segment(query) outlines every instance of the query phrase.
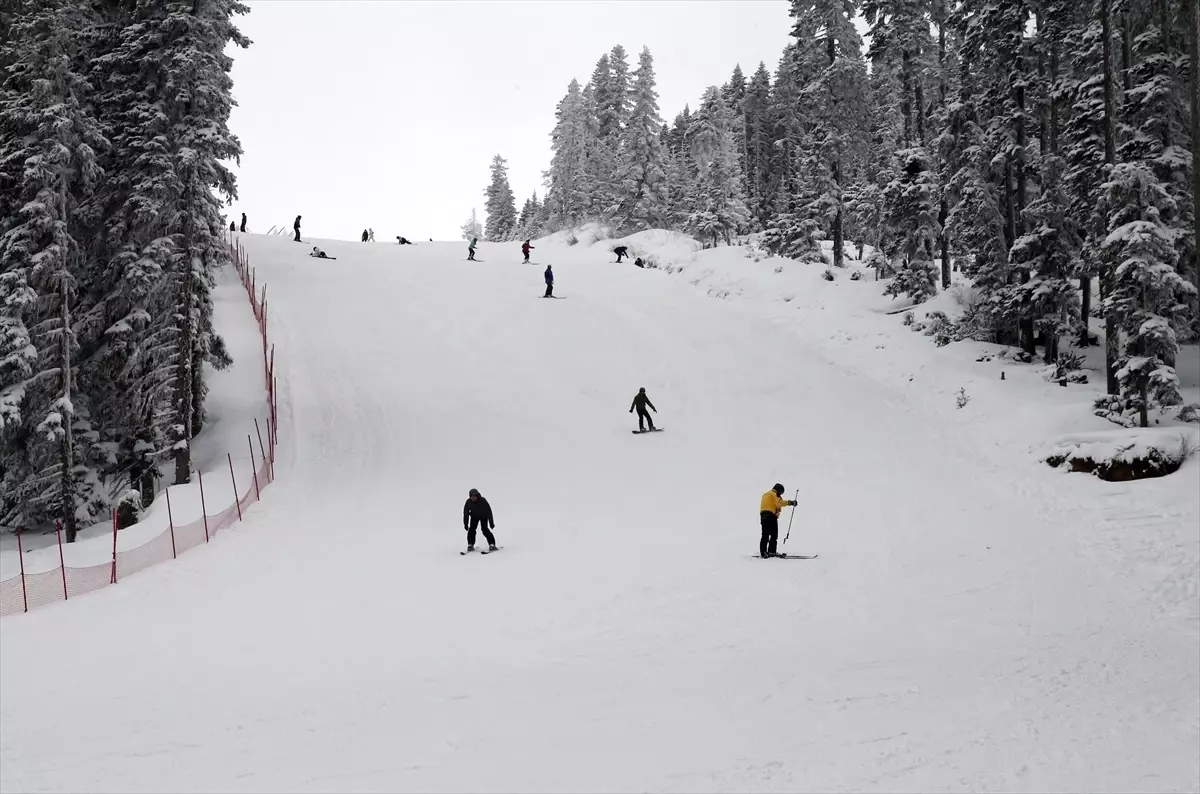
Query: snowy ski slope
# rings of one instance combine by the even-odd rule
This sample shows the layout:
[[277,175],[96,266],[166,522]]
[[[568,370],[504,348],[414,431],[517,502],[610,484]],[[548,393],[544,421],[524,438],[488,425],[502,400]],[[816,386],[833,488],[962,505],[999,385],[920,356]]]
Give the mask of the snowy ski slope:
[[[669,274],[604,263],[593,249],[538,242],[533,265],[521,265],[517,244],[480,246],[480,263],[465,262],[465,244],[371,245],[317,241],[337,262],[308,258],[310,247],[277,237],[242,235],[250,259],[270,288],[271,333],[279,348],[280,427],[276,485],[237,530],[186,556],[83,598],[4,621],[0,652],[0,787],[5,791],[962,791],[1195,790],[1200,784],[1200,659],[1195,622],[1155,603],[1141,580],[1080,552],[1096,529],[1095,515],[1058,496],[1045,470],[1001,468],[902,394],[811,349],[768,317],[705,296]],[[756,560],[758,497],[777,480],[801,494],[786,552],[821,554],[813,561]],[[492,501],[502,554],[462,557],[461,504],[472,486]],[[667,432],[635,437],[629,401],[645,385]],[[555,264],[558,301],[540,299],[545,262]]]

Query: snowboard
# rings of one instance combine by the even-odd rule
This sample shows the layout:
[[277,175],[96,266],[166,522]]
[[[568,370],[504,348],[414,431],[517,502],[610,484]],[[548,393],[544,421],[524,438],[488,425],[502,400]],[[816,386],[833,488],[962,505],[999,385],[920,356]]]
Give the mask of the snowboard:
[[487,555],[493,553],[494,551],[498,551],[505,548],[501,546],[497,546],[495,550],[487,549],[481,550],[481,555]]
[[[804,560],[817,558],[819,555],[816,554],[812,555],[800,555],[778,554],[769,558],[776,559],[789,559]],[[751,555],[751,558],[756,559],[764,559],[759,555]]]
[[652,430],[636,430],[630,431],[634,434],[644,434],[654,432],[660,432],[665,428],[657,427]]
[[310,255],[310,258],[321,260],[335,261],[338,259],[335,257],[328,257],[330,256],[322,257],[316,257]]
[[542,295],[544,296],[539,296],[540,298],[547,299],[565,299],[566,296],[553,296],[555,295],[548,296]]

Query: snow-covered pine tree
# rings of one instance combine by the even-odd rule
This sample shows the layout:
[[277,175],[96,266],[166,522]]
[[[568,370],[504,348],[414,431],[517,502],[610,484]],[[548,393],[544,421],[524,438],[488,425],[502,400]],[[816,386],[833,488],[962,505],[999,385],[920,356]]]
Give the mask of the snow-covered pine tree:
[[772,151],[771,122],[771,79],[764,63],[760,62],[747,88],[743,105],[745,146],[744,166],[746,171],[747,199],[748,211],[759,227],[764,227],[769,220],[770,178],[770,166]]
[[565,97],[559,102],[556,112],[556,124],[551,134],[552,157],[550,167],[544,175],[546,190],[544,203],[550,226],[554,229],[578,225],[590,211],[592,179],[588,169],[589,139],[591,128],[585,96],[577,80],[571,80]]
[[464,241],[479,237],[483,235],[483,226],[478,222],[476,209],[472,208],[469,218],[460,227]]
[[643,48],[639,57],[639,65],[634,77],[632,108],[627,121],[620,135],[621,164],[622,176],[620,181],[621,219],[639,228],[651,228],[661,225],[666,218],[668,197],[666,156],[660,139],[662,120],[659,114],[652,56],[648,48]]
[[76,455],[75,403],[82,397],[74,390],[72,357],[77,349],[70,310],[78,287],[81,224],[77,215],[81,200],[88,196],[102,176],[94,151],[106,145],[99,127],[84,107],[90,87],[75,65],[87,19],[80,9],[60,0],[25,0],[6,21],[11,36],[0,48],[7,70],[0,88],[0,129],[4,130],[4,160],[23,164],[18,182],[10,187],[21,206],[15,219],[9,219],[0,242],[0,272],[4,273],[2,315],[5,347],[13,351],[15,360],[4,367],[0,395],[5,421],[0,437],[0,468],[3,478],[0,524],[31,526],[59,518],[71,543],[81,523],[90,521],[104,505],[97,472],[81,464]]
[[501,155],[495,154],[490,167],[491,176],[489,185],[485,191],[487,217],[485,230],[486,238],[491,241],[507,241],[515,229],[517,218],[514,195],[509,183],[507,173],[507,162]]
[[1196,289],[1179,274],[1176,266],[1175,231],[1162,221],[1178,212],[1174,200],[1151,169],[1139,163],[1120,163],[1113,169],[1110,180],[1104,185],[1111,211],[1108,235],[1102,247],[1112,274],[1105,308],[1117,317],[1127,340],[1117,373],[1122,400],[1128,408],[1138,410],[1141,427],[1148,427],[1148,409],[1156,405],[1175,405],[1181,401],[1174,364],[1179,349],[1172,321],[1187,309],[1184,300],[1196,295]]
[[855,5],[853,0],[792,0],[791,13],[794,23],[792,34],[801,46],[816,46],[826,57],[825,67],[804,90],[803,94],[810,104],[810,122],[806,137],[809,145],[806,159],[811,161],[809,187],[810,198],[804,210],[808,218],[818,220],[833,242],[832,258],[835,266],[842,267],[844,254],[844,168],[848,160],[861,156],[866,144],[861,120],[866,114],[866,72],[861,53],[861,41],[854,27]]
[[692,117],[688,133],[690,152],[697,169],[696,205],[688,220],[688,227],[695,235],[711,240],[714,247],[720,238],[730,245],[730,236],[746,223],[748,216],[741,193],[742,179],[738,163],[737,145],[732,116],[717,87],[713,86],[706,90],[699,110]]
[[933,246],[940,233],[938,221],[938,185],[929,155],[924,148],[918,146],[896,153],[899,164],[898,174],[883,193],[888,214],[887,224],[894,233],[888,241],[884,253],[888,258],[895,277],[885,290],[885,294],[893,296],[906,295],[921,303],[937,294],[938,268],[932,260]]

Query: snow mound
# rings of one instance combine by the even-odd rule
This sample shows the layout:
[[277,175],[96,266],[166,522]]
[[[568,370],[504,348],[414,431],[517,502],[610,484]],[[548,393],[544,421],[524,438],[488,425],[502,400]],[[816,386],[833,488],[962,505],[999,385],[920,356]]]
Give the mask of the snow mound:
[[1044,457],[1049,465],[1066,471],[1092,473],[1106,481],[1124,481],[1166,476],[1175,472],[1194,455],[1200,445],[1200,429],[1185,427],[1167,428],[1139,428],[1114,430],[1065,436],[1051,444]]

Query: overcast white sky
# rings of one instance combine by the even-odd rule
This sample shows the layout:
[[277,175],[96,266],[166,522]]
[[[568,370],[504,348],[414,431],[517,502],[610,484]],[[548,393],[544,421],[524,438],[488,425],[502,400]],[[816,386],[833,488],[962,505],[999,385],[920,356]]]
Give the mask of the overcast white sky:
[[790,31],[787,0],[249,0],[250,12],[238,24],[254,43],[248,50],[233,50],[235,107],[230,124],[245,150],[237,172],[240,198],[228,211],[233,218],[246,211],[250,230],[263,232],[302,213],[305,236],[355,240],[367,226],[383,241],[401,234],[416,241],[460,239],[459,228],[474,206],[483,220],[490,161],[497,152],[506,158],[518,208],[535,189],[541,197],[555,109],[572,77],[585,84],[600,56],[619,43],[627,49],[632,70],[643,45],[654,54],[661,113],[669,121],[687,102],[695,106],[705,86],[724,83],[739,62],[748,79],[761,60],[773,73]]

